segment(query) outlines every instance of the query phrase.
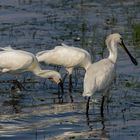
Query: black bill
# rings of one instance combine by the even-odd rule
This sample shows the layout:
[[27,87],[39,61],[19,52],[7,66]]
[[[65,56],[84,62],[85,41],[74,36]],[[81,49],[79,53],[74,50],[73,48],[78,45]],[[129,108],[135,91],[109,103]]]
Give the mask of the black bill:
[[124,49],[127,53],[131,60],[135,65],[138,65],[138,63],[136,59],[132,56],[126,47],[123,41],[123,39],[121,43],[121,44]]

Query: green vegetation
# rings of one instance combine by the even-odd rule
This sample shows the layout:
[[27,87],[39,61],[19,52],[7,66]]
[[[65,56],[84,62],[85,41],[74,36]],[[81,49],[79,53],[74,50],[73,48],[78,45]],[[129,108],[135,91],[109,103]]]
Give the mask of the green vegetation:
[[140,24],[133,24],[132,27],[132,38],[133,42],[136,47],[140,47]]

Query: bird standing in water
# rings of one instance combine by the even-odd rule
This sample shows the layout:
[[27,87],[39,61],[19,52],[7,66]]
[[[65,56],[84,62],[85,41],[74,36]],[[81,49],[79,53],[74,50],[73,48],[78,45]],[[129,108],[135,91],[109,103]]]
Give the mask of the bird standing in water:
[[7,47],[3,48],[0,48],[1,52],[0,50],[0,72],[3,73],[11,73],[13,74],[22,73],[26,71],[29,71],[33,73],[37,76],[44,78],[47,78],[53,81],[57,84],[61,86],[62,92],[63,90],[63,85],[62,81],[61,76],[58,72],[51,70],[43,70],[41,69],[36,57],[32,53],[25,51],[12,49],[11,47]]
[[117,59],[118,51],[117,52],[119,46],[122,46],[130,58],[132,62],[136,65],[138,64],[136,60],[130,53],[127,48],[126,48],[122,38],[120,34],[116,33],[109,35],[106,40],[106,44],[109,51],[109,55],[108,58],[103,59],[97,62],[90,65],[87,69],[86,74],[85,72],[84,83],[84,88],[83,95],[84,97],[88,97],[86,108],[86,113],[88,116],[90,98],[94,93],[98,91],[103,93],[102,96],[101,109],[100,107],[101,112],[101,116],[103,116],[103,110],[105,98],[108,94],[107,93],[108,89],[115,77],[116,63]]
[[69,77],[69,90],[71,93],[72,87],[72,73],[74,68],[77,67],[81,67],[87,70],[87,69],[92,62],[91,61],[91,57],[89,53],[85,50],[80,48],[72,47],[74,46],[69,46],[63,43],[62,42],[61,46],[56,46],[54,49],[50,50],[42,51],[37,53],[36,56],[39,62],[43,62],[47,64],[51,64],[58,65],[65,67],[68,73]]

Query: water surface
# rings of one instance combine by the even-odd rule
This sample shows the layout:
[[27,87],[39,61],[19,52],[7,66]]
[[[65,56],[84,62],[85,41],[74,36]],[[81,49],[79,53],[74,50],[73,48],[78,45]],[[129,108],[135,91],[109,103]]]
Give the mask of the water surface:
[[[18,77],[18,78],[28,90],[18,91],[11,91],[13,84],[7,81],[12,80],[16,77],[7,74],[1,75],[0,83],[0,139],[3,140],[54,140],[80,139],[81,140],[93,139],[130,140],[138,140],[140,136],[140,82],[140,67],[132,64],[128,57],[122,49],[119,49],[119,57],[117,65],[117,78],[110,91],[112,95],[109,104],[105,107],[104,118],[101,118],[100,113],[100,107],[101,95],[98,93],[94,96],[90,106],[90,112],[88,118],[85,114],[85,109],[86,101],[82,96],[84,71],[81,69],[75,70],[73,74],[73,81],[74,85],[72,95],[75,102],[71,103],[68,91],[68,79],[65,83],[65,88],[64,103],[60,103],[58,97],[58,86],[45,79],[42,79],[34,76],[30,73],[25,73]],[[93,62],[100,60],[108,54],[104,44],[105,37],[109,34],[115,32],[119,32],[123,36],[125,44],[135,57],[140,61],[140,51],[133,39],[133,25],[140,24],[140,3],[138,0],[132,1],[128,0],[126,1],[116,0],[107,1],[107,0],[99,2],[95,0],[70,0],[57,0],[53,1],[49,0],[44,1],[42,0],[0,0],[0,45],[3,47],[10,45],[16,49],[21,49],[35,53],[42,50],[51,49],[55,46],[63,42],[67,44],[86,49],[91,54]],[[59,70],[63,77],[66,72],[64,68],[41,65],[43,68]]]

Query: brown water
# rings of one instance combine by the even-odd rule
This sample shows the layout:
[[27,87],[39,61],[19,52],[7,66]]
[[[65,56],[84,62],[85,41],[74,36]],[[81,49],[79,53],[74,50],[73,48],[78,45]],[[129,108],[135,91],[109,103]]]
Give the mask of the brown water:
[[[36,77],[30,73],[26,73],[20,76],[19,79],[28,90],[24,90],[20,92],[16,91],[11,91],[12,84],[6,81],[16,78],[8,74],[1,75],[0,83],[0,140],[53,140],[57,139],[62,140],[73,139],[83,140],[92,139],[96,140],[100,139],[123,140],[140,140],[140,93],[140,67],[133,65],[124,51],[120,49],[119,52],[119,57],[117,65],[117,78],[110,91],[112,95],[111,100],[105,109],[104,114],[104,118],[100,118],[100,103],[101,97],[99,93],[95,95],[90,105],[90,112],[87,118],[85,114],[85,106],[86,102],[82,95],[83,87],[82,87],[84,71],[80,69],[76,70],[73,74],[73,81],[74,85],[72,95],[75,102],[71,103],[68,92],[68,83],[67,79],[64,86],[65,88],[64,103],[59,103],[58,94],[57,96],[58,86],[47,80]],[[140,51],[139,44],[134,40],[133,27],[136,24],[140,24],[140,2],[137,0],[133,1],[127,0],[123,1],[119,0],[113,0],[109,1],[105,0],[99,2],[95,0],[54,0],[0,0],[0,46],[4,47],[10,44],[17,49],[21,49],[35,53],[42,50],[49,49],[63,42],[67,44],[82,48],[88,50],[92,56],[93,61],[98,61],[107,55],[107,51],[104,47],[104,40],[107,35],[114,32],[119,32],[123,36],[125,44],[135,57],[140,61]],[[60,70],[60,71],[64,77],[65,72],[64,68],[41,65],[44,68]]]

